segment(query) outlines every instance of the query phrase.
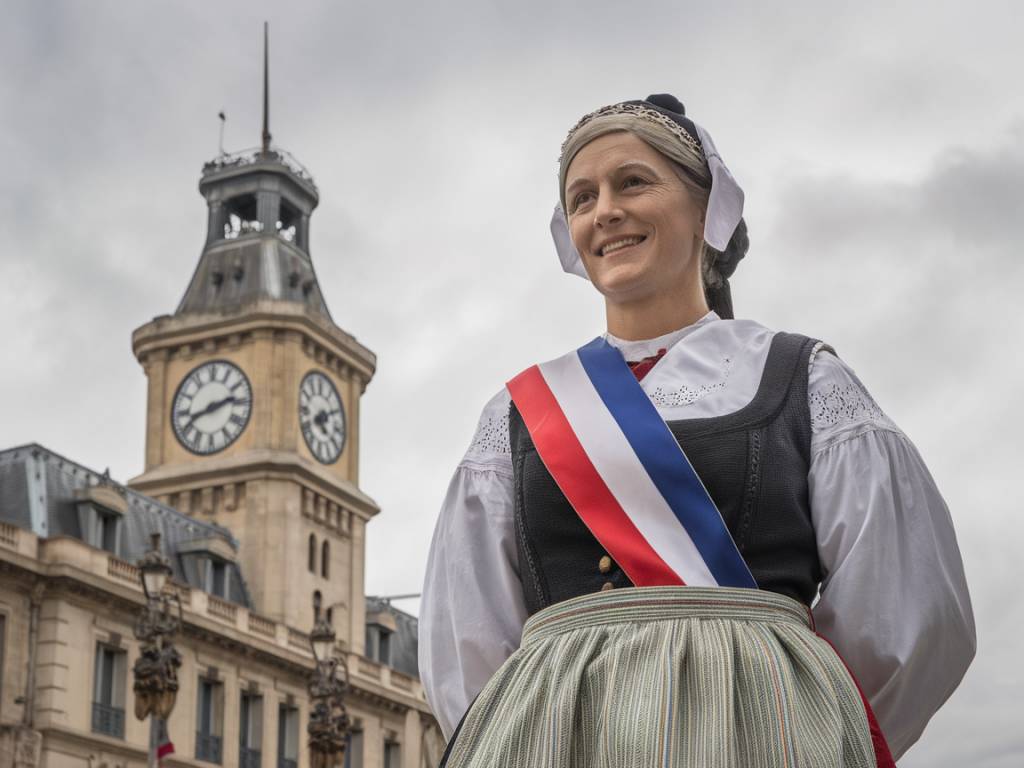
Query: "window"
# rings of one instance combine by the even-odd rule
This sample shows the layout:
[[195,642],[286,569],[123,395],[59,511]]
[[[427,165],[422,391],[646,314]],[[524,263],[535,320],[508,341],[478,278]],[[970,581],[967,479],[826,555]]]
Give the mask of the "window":
[[328,540],[324,540],[322,544],[321,555],[321,576],[324,578],[329,578],[329,572],[330,550]]
[[298,755],[299,713],[296,707],[286,704],[280,704],[278,715],[278,768],[296,768],[298,761]]
[[197,694],[197,715],[196,758],[207,762],[220,763],[222,759],[223,690],[223,686],[216,680],[200,678]]
[[333,618],[333,606],[329,606],[326,611],[326,617],[327,623],[332,626],[334,625]]
[[294,242],[296,238],[297,225],[300,215],[297,209],[286,201],[282,199],[280,202],[279,217],[276,223],[277,234],[285,240],[289,242]]
[[120,527],[121,515],[103,508],[89,504],[86,510],[80,513],[80,519],[83,530],[83,540],[89,545],[109,552],[116,555],[119,551],[120,539]]
[[263,703],[262,696],[244,691],[241,695],[240,713],[239,748],[239,768],[260,768],[261,764],[262,724]]
[[124,738],[126,671],[126,652],[100,643],[96,648],[92,710],[92,731],[118,738]]
[[223,235],[225,239],[234,239],[244,235],[261,232],[263,227],[258,218],[258,208],[256,195],[248,194],[233,198],[225,203],[225,218]]
[[366,630],[366,654],[368,658],[383,664],[391,665],[390,642],[391,632],[385,627],[374,624],[369,624]]
[[317,546],[315,534],[310,534],[308,545],[308,570],[312,573],[316,574],[316,556]]
[[105,514],[101,512],[98,514],[99,522],[99,547],[109,552],[116,554],[117,551],[119,515]]
[[314,621],[319,619],[322,602],[322,596],[320,591],[316,590],[313,594],[312,604],[313,604],[314,617]]
[[384,768],[400,768],[401,764],[401,747],[399,743],[391,741],[386,741],[384,747]]
[[228,563],[220,559],[211,557],[203,559],[203,589],[207,592],[223,599],[229,599],[230,581],[230,567]]
[[344,768],[363,768],[363,733],[359,730],[351,730],[349,736],[349,741],[345,756]]

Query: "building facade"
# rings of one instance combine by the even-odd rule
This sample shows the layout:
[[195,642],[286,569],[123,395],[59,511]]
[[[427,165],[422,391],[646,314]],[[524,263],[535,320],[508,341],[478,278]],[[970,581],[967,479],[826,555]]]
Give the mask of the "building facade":
[[285,152],[270,146],[267,133],[260,149],[219,157],[204,167],[199,187],[208,204],[207,236],[197,268],[176,311],[135,329],[131,345],[148,381],[144,473],[123,484],[36,444],[0,451],[0,766],[90,767],[146,765],[149,729],[132,715],[132,666],[139,650],[132,627],[145,601],[136,565],[153,532],[159,532],[183,609],[183,628],[175,642],[183,657],[177,703],[167,725],[175,750],[166,765],[298,768],[306,765],[307,681],[314,666],[308,634],[317,616],[325,616],[337,631],[337,654],[347,665],[350,685],[346,706],[354,724],[346,765],[388,768],[435,766],[444,744],[416,676],[416,619],[364,593],[366,526],[380,509],[359,487],[360,398],[375,372],[376,356],[333,322],[317,282],[309,246],[310,219],[319,197],[310,174]]

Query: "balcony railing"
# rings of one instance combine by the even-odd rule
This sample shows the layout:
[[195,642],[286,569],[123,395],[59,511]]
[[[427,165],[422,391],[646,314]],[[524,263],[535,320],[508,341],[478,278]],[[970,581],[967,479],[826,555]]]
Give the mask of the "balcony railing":
[[203,175],[220,171],[229,168],[243,167],[260,162],[277,162],[285,166],[296,175],[315,187],[315,184],[310,173],[296,158],[286,151],[278,147],[273,147],[268,153],[264,153],[260,146],[231,153],[224,153],[203,165]]
[[261,750],[242,746],[240,746],[239,757],[239,768],[260,768],[261,764]]
[[278,768],[297,768],[297,760],[283,757],[278,757]]
[[97,702],[93,702],[92,709],[92,731],[122,739],[124,738],[125,716],[124,709],[113,707]]
[[219,764],[222,760],[222,741],[221,737],[201,732],[197,732],[196,737],[196,758],[205,761]]

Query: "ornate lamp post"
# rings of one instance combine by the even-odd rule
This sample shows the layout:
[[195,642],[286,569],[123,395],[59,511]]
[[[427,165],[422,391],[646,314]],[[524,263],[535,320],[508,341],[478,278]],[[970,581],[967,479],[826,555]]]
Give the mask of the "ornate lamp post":
[[339,659],[334,656],[335,630],[323,617],[318,617],[310,636],[311,647],[317,664],[309,683],[311,706],[308,727],[311,768],[339,768],[343,765],[351,724],[344,705],[344,695],[348,688],[348,674],[347,663],[343,658],[340,663],[344,671],[344,680],[337,678]]
[[181,666],[181,656],[172,643],[173,636],[179,631],[182,620],[182,607],[177,592],[165,593],[164,588],[172,572],[169,561],[160,550],[160,533],[152,533],[151,547],[137,563],[147,601],[136,620],[135,635],[141,644],[140,654],[133,667],[136,718],[142,720],[151,715],[149,764],[155,767],[161,723],[169,717],[174,707],[178,689],[177,668]]

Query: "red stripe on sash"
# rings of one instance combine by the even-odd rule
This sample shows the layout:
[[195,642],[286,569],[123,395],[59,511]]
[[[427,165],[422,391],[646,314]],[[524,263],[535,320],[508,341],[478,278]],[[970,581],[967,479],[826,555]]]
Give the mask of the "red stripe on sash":
[[507,386],[544,464],[565,496],[586,526],[611,555],[634,584],[647,586],[680,585],[684,583],[653,549],[626,514],[593,465],[536,364],[508,382]]

